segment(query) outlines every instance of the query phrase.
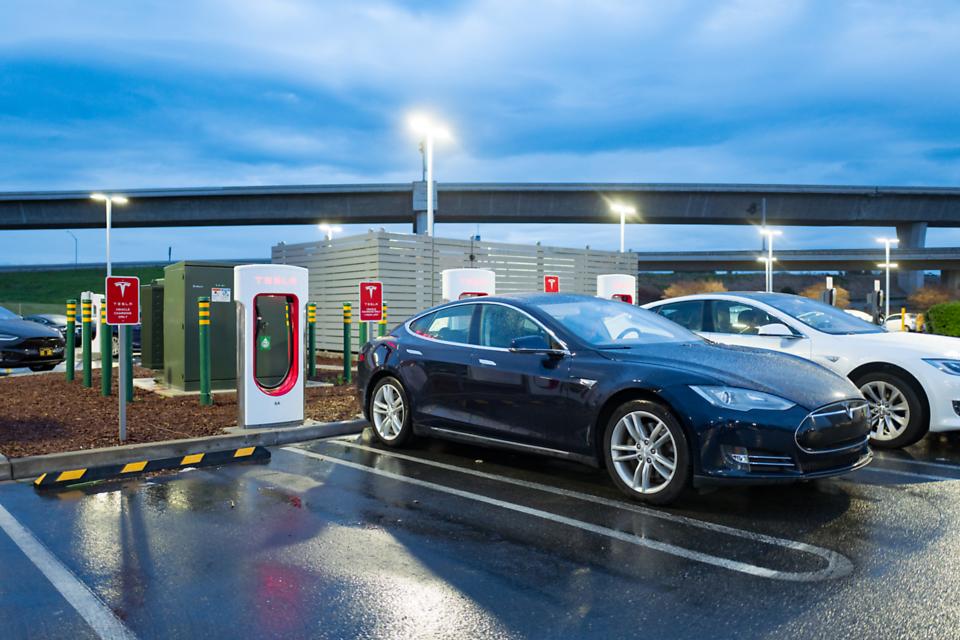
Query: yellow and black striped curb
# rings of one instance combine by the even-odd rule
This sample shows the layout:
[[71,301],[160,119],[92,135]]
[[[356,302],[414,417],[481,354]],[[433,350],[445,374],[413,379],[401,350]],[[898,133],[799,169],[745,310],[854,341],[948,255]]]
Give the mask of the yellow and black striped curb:
[[221,465],[233,462],[262,461],[270,460],[271,455],[269,450],[261,446],[250,446],[218,451],[208,452],[151,460],[142,460],[84,468],[71,469],[46,472],[35,479],[33,483],[36,489],[48,489],[101,480],[124,478],[144,473],[190,467],[197,467]]

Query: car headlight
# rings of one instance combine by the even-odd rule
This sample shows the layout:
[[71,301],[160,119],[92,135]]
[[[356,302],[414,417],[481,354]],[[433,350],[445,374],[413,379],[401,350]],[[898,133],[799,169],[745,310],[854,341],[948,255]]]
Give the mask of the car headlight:
[[795,406],[795,403],[780,397],[758,391],[742,388],[723,386],[695,386],[691,385],[690,388],[714,406],[740,411],[747,411],[755,409],[770,410],[785,410]]
[[947,374],[960,376],[960,360],[944,359],[924,359],[925,362],[937,368],[941,371]]
[[20,339],[18,338],[20,337],[8,334],[4,334],[0,333],[0,341],[12,341]]

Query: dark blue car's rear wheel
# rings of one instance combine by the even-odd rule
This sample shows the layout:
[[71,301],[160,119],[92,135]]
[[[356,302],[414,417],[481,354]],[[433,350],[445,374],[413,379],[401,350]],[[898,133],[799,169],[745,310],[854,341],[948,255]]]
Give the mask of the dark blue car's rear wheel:
[[614,483],[630,497],[653,504],[666,504],[676,499],[687,486],[690,474],[689,450],[684,432],[670,411],[659,403],[643,400],[625,402],[610,418],[604,434],[604,453],[607,469]]
[[411,438],[412,427],[408,398],[401,382],[392,376],[388,376],[379,380],[370,396],[369,416],[377,439],[389,446],[401,446]]

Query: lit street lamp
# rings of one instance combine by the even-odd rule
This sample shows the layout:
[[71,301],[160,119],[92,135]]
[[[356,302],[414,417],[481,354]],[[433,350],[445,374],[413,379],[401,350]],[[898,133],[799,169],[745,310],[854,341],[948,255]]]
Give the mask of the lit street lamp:
[[111,254],[111,245],[112,205],[115,204],[123,205],[128,203],[128,199],[124,196],[115,194],[109,195],[99,193],[95,193],[90,196],[93,200],[105,202],[106,214],[106,269],[108,277],[112,275]]
[[891,269],[897,268],[898,264],[890,262],[891,245],[898,244],[899,238],[884,238],[877,238],[877,242],[884,244],[885,248],[885,262],[877,265],[885,269],[886,273],[885,292],[884,290],[885,307],[884,318],[889,317],[890,313],[890,273]]
[[636,214],[636,209],[632,206],[616,203],[610,205],[612,212],[620,214],[620,251],[621,253],[625,252],[625,226],[626,216],[628,215],[632,216]]
[[782,231],[761,227],[760,230],[761,235],[765,236],[767,240],[767,245],[768,253],[766,257],[758,260],[766,264],[766,290],[768,293],[773,291],[773,263],[775,259],[773,255],[773,238],[782,235]]
[[318,229],[325,234],[326,241],[331,241],[333,238],[333,234],[336,233],[342,232],[342,227],[338,226],[332,226],[324,223],[318,225]]
[[415,133],[421,136],[421,151],[425,157],[425,179],[427,194],[427,214],[426,235],[433,236],[434,218],[433,157],[435,140],[448,140],[452,137],[447,127],[432,120],[425,115],[417,114],[410,117],[409,124]]

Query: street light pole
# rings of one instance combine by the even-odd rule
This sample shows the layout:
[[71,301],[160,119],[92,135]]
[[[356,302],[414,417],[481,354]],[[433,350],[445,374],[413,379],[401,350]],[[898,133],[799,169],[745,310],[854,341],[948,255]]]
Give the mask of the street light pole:
[[74,233],[69,230],[65,231],[73,238],[75,246],[75,266],[78,266],[79,242],[78,238]]
[[433,236],[434,228],[434,191],[433,187],[434,177],[433,159],[434,151],[434,135],[432,129],[426,135],[425,145],[426,167],[427,208],[427,236]]
[[766,264],[766,272],[765,276],[766,282],[766,291],[769,293],[773,291],[773,264],[774,260],[773,251],[773,237],[782,235],[782,231],[765,228],[761,228],[759,232],[767,238],[767,254],[765,262]]
[[636,212],[635,208],[631,206],[618,203],[612,203],[610,206],[612,211],[619,214],[620,218],[620,253],[625,253],[625,223],[627,214],[633,216]]
[[433,236],[434,232],[435,203],[434,194],[434,147],[437,140],[448,140],[451,136],[449,130],[444,126],[423,115],[415,115],[410,117],[410,125],[416,133],[421,136],[421,142],[425,163],[425,174],[427,208],[426,235]]
[[882,265],[885,269],[885,285],[884,296],[885,304],[884,319],[890,316],[890,274],[891,268],[898,266],[890,261],[891,253],[891,246],[899,242],[899,238],[888,238],[878,238],[877,241],[885,245],[885,261]]

